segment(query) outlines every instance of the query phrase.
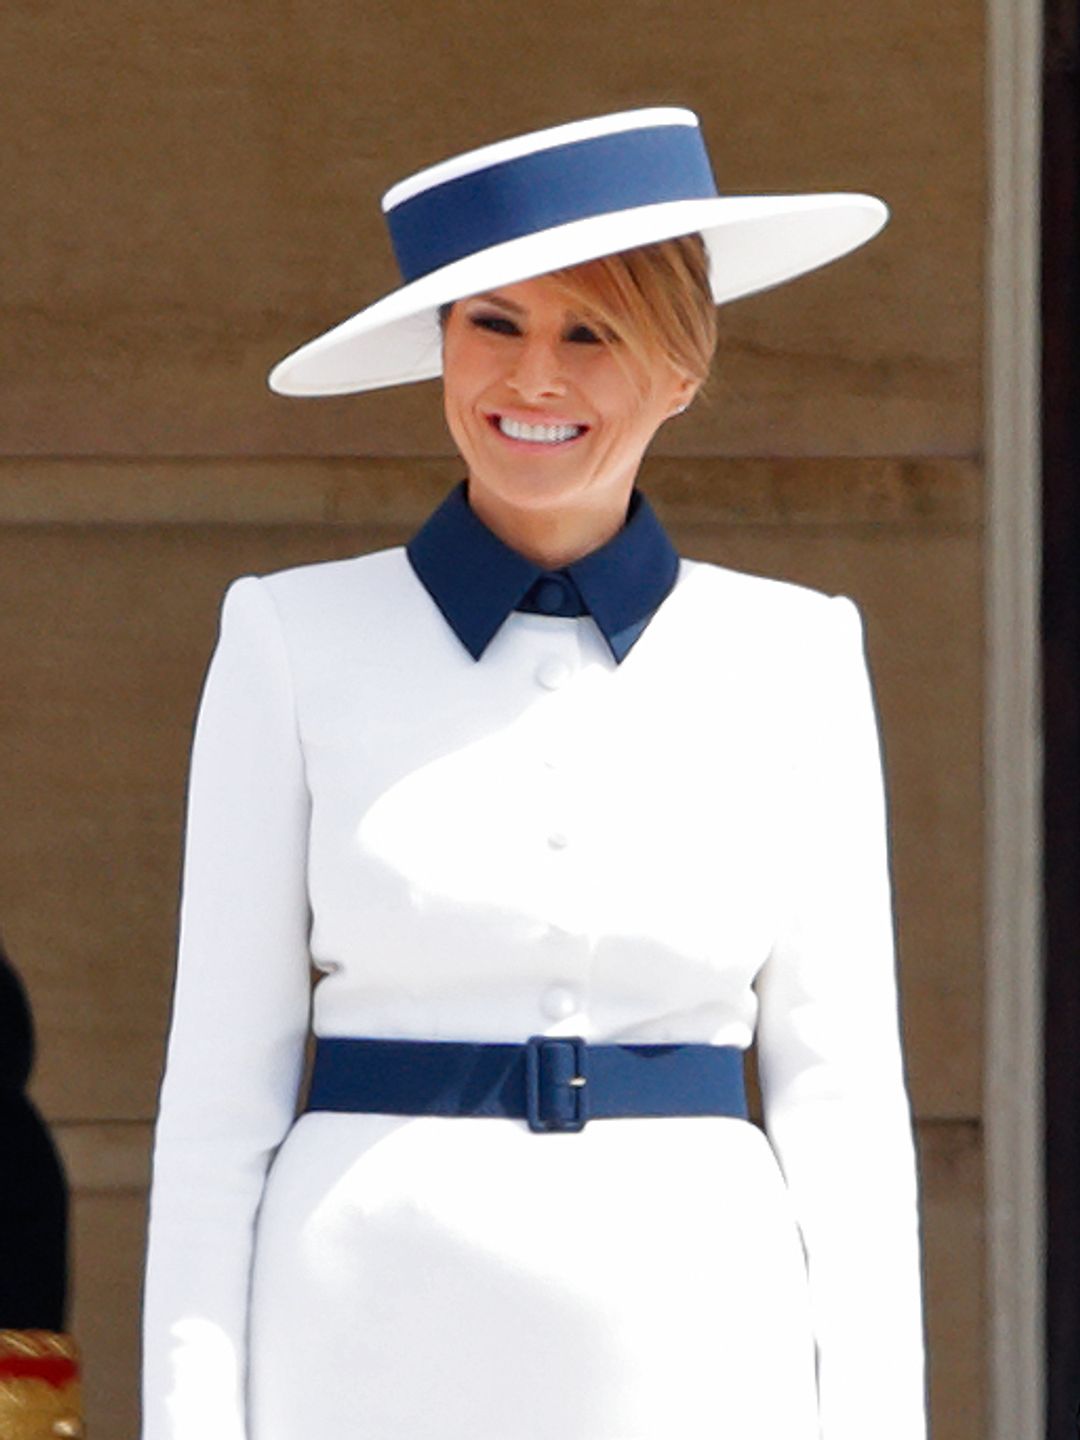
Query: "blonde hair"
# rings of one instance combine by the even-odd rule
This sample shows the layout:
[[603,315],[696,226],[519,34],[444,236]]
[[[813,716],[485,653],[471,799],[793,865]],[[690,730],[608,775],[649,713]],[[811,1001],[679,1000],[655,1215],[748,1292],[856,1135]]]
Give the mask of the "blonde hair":
[[716,307],[710,288],[708,255],[702,237],[696,233],[623,251],[551,273],[573,308],[616,338],[644,371],[651,369],[660,354],[676,369],[700,383],[706,379],[716,349],[718,334]]

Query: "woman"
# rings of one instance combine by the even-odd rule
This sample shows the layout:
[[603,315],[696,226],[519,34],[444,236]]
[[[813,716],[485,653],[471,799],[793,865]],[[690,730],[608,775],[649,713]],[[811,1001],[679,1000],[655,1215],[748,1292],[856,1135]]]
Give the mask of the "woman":
[[[924,1433],[914,1164],[899,1048],[880,758],[858,613],[849,600],[678,558],[634,481],[647,443],[698,391],[715,345],[715,302],[781,282],[854,248],[884,223],[884,206],[867,196],[717,197],[695,116],[668,108],[608,116],[490,146],[411,177],[383,200],[406,284],[278,365],[270,384],[292,395],[364,390],[443,373],[446,418],[468,476],[406,548],[234,582],[228,593],[193,746],[178,985],[156,1146],[146,1320],[146,1440],[431,1440],[917,1440]],[[768,1136],[745,1120],[740,1058],[756,1045]],[[294,1123],[309,1015],[308,959],[316,966],[314,1071],[305,1113]]]

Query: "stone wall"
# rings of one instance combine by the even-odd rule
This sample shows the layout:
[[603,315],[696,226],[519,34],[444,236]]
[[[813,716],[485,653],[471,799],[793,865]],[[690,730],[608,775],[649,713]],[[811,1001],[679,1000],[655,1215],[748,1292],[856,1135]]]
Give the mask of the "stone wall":
[[75,1185],[76,1329],[85,1347],[92,1434],[134,1440],[137,1318],[147,1154],[170,988],[182,807],[190,727],[225,585],[231,577],[399,542],[458,476],[431,384],[377,396],[297,403],[269,395],[263,377],[275,358],[394,283],[375,198],[407,170],[502,134],[628,105],[687,102],[702,114],[722,190],[865,189],[888,198],[895,218],[883,236],[857,255],[794,285],[726,307],[713,393],[663,434],[643,482],[684,553],[853,595],[866,616],[889,771],[905,1017],[923,1164],[936,1440],[976,1440],[983,1432],[981,1032],[982,260],[984,236],[983,15],[977,4],[850,7],[838,0],[732,7],[681,0],[408,3],[108,4],[11,0],[0,19],[0,93],[10,117],[0,160],[10,277],[0,296],[0,794],[0,928],[32,994],[41,1035],[35,1096],[56,1128]]

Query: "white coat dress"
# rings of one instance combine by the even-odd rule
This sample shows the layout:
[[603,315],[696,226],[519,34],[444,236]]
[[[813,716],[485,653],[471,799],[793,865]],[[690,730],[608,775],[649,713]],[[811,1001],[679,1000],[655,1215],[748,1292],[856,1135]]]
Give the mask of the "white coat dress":
[[[156,1142],[145,1318],[145,1440],[922,1440],[924,1423],[915,1169],[899,1042],[882,771],[859,613],[849,600],[684,559],[674,588],[620,666],[589,619],[513,613],[478,663],[465,651],[398,549],[233,582],[198,718],[192,761],[177,992]],[[731,1117],[596,1120],[579,1133],[535,1134],[518,1120],[295,1113],[309,1022],[309,959],[319,973],[310,1020],[316,1035],[509,1041],[544,1032],[610,1042],[705,1042],[757,1048],[767,1131]]]

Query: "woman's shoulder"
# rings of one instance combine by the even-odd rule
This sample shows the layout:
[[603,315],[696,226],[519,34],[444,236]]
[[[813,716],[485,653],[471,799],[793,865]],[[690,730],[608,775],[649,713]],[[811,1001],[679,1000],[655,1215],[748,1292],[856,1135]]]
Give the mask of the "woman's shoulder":
[[301,564],[275,571],[252,573],[235,578],[227,588],[223,605],[225,612],[248,605],[266,607],[268,601],[281,618],[301,623],[308,617],[316,621],[365,601],[384,609],[402,602],[415,583],[404,547],[397,546],[352,557]]
[[866,637],[862,613],[852,598],[793,581],[755,574],[705,562],[683,560],[675,593],[689,618],[688,628],[697,645],[708,644],[728,662],[741,655],[757,674],[773,673],[787,685],[805,682],[816,688],[824,682],[834,686],[864,675],[866,667]]
[[745,620],[788,627],[794,624],[809,627],[834,625],[838,613],[848,614],[858,609],[849,598],[794,581],[738,570],[710,562],[683,558],[680,563],[678,590],[688,604],[704,613],[735,613]]
[[277,600],[294,604],[329,599],[359,590],[391,587],[408,580],[411,570],[403,546],[395,546],[345,558],[302,564],[263,574],[258,577]]
[[221,606],[221,630],[239,635],[268,635],[284,632],[301,650],[315,643],[315,636],[328,643],[337,632],[355,630],[358,624],[383,632],[410,612],[415,603],[416,582],[404,548],[399,546],[347,558],[303,564],[269,572],[257,572],[238,576],[228,585]]

